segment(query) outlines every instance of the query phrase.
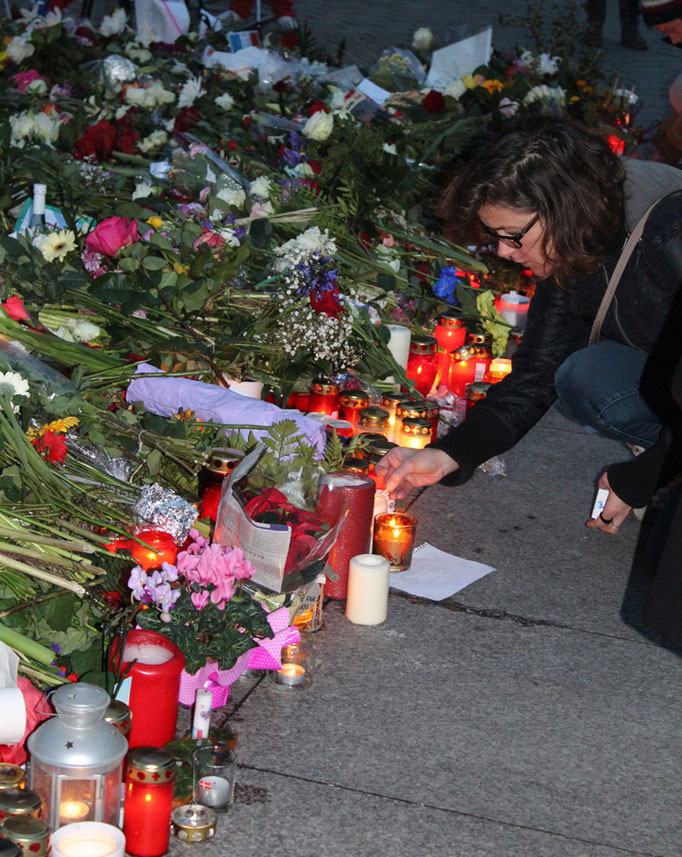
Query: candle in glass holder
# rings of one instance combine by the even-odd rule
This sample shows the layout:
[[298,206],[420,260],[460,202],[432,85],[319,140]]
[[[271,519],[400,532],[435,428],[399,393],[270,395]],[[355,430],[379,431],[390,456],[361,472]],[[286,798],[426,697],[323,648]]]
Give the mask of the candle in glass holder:
[[423,396],[427,396],[436,382],[438,371],[438,344],[436,338],[431,336],[414,336],[410,344],[410,353],[406,370],[406,375],[408,379],[412,380],[418,392]]
[[427,412],[426,400],[422,399],[413,399],[411,398],[397,405],[394,439],[396,443],[400,444],[402,435],[402,424],[404,419],[409,418],[413,419],[418,418],[422,419],[427,418],[428,410]]
[[466,331],[463,320],[459,314],[453,311],[441,316],[435,330],[435,336],[438,343],[438,351],[439,361],[438,365],[440,382],[446,383],[449,366],[449,354],[464,344],[466,335]]
[[352,438],[355,432],[354,426],[346,420],[340,419],[325,419],[325,434],[328,440],[335,433],[343,442],[347,442],[351,438]]
[[400,442],[400,446],[419,450],[425,448],[431,441],[431,435],[432,429],[430,420],[426,418],[415,418],[407,417],[402,420]]
[[200,517],[216,521],[222,488],[226,478],[230,476],[237,464],[243,458],[244,452],[228,448],[215,448],[211,452],[205,465],[198,474],[198,492],[201,500]]
[[402,393],[398,392],[392,393],[387,392],[383,394],[380,402],[380,406],[389,413],[388,429],[387,436],[389,441],[395,441],[395,435],[399,430],[399,422],[396,430],[397,412],[397,407],[404,402],[408,401],[411,396],[407,393]]
[[311,385],[308,409],[310,413],[320,413],[335,419],[338,418],[339,394],[339,387],[331,378],[320,378],[314,380]]
[[128,754],[125,787],[124,812],[124,831],[126,842],[126,852],[135,857],[161,857],[168,849],[170,834],[170,818],[173,805],[173,792],[176,769],[176,761],[172,754],[163,749],[148,746],[135,748]]
[[491,385],[490,383],[481,381],[477,382],[474,382],[469,386],[467,391],[466,412],[467,414],[475,404],[485,398]]
[[160,568],[163,563],[167,562],[171,565],[175,563],[177,556],[177,547],[171,535],[160,531],[149,530],[136,533],[136,537],[146,544],[141,544],[136,541],[128,540],[128,547],[134,560],[145,571]]
[[404,513],[396,512],[376,516],[374,524],[373,552],[389,560],[391,572],[401,572],[410,568],[415,539],[416,525],[416,519]]
[[512,371],[511,359],[499,358],[493,358],[489,366],[485,380],[491,383],[498,383]]
[[466,386],[473,381],[475,370],[474,357],[475,359],[475,351],[473,347],[462,346],[461,348],[457,349],[450,354],[450,363],[447,386],[450,391],[460,398],[466,395]]
[[363,390],[355,389],[353,390],[345,390],[340,393],[339,400],[339,418],[348,422],[355,428],[358,423],[359,412],[363,409],[369,407],[369,395]]
[[370,625],[377,625],[386,620],[387,615],[390,563],[385,557],[374,554],[362,554],[352,558],[349,565],[348,593],[346,607],[346,617],[355,624]]
[[369,432],[386,436],[389,430],[389,412],[380,407],[366,407],[359,411],[358,424],[358,429],[363,432]]
[[51,849],[51,857],[124,857],[125,849],[125,838],[121,830],[112,825],[98,822],[79,822],[60,828],[52,834]]
[[310,633],[302,630],[300,640],[281,649],[281,659],[282,665],[281,669],[269,671],[267,678],[268,684],[273,687],[284,690],[301,690],[310,686],[313,678],[315,655],[315,648]]

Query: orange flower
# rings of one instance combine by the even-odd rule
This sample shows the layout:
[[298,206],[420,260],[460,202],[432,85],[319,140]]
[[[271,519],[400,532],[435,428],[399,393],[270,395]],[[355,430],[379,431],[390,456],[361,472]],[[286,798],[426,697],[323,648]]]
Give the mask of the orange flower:
[[502,92],[504,85],[500,80],[495,79],[491,79],[483,82],[482,84],[483,88],[487,89],[491,94],[498,92]]

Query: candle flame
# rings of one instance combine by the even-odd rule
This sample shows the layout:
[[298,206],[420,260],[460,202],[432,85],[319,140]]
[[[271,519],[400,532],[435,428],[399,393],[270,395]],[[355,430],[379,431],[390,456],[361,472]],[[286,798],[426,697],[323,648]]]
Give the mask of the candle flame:
[[89,811],[88,805],[82,802],[76,801],[66,801],[60,805],[60,817],[67,819],[81,819],[88,815]]

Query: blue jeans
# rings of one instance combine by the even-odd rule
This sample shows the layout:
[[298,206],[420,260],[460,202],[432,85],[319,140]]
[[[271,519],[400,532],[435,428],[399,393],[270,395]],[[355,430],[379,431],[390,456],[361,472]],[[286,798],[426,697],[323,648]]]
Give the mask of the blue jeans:
[[604,341],[586,347],[569,356],[555,373],[555,386],[559,401],[559,408],[571,419],[590,431],[622,441],[648,447],[656,442],[662,426],[661,421],[645,402],[639,391],[641,375],[649,354],[612,341]]

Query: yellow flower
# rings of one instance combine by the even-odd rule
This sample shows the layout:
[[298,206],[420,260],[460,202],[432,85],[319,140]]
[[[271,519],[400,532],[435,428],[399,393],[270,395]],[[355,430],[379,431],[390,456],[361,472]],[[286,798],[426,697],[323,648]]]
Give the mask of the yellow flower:
[[40,251],[46,261],[51,262],[57,259],[63,261],[67,254],[77,249],[74,232],[70,230],[59,230],[44,235],[34,242]]
[[500,80],[495,79],[491,79],[483,82],[482,86],[486,89],[492,94],[496,92],[502,92],[504,85]]
[[158,216],[151,216],[145,221],[155,229],[160,229],[162,225],[162,219]]
[[79,425],[79,419],[75,417],[64,417],[47,424],[43,424],[37,428],[31,427],[27,430],[26,435],[30,441],[42,436],[47,430],[53,433],[66,433],[69,429],[74,428]]
[[467,89],[471,89],[475,88],[478,84],[474,77],[470,74],[465,74],[461,79]]
[[172,417],[179,421],[188,421],[194,419],[194,413],[191,409],[187,409],[179,413],[174,414]]
[[189,265],[183,265],[176,261],[173,264],[174,271],[178,274],[186,274],[189,269]]
[[573,96],[569,99],[569,103],[574,103],[580,100],[579,96]]

